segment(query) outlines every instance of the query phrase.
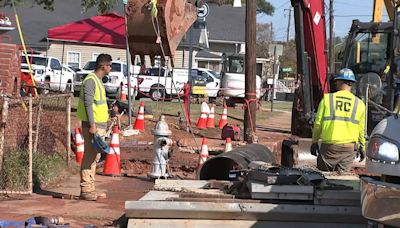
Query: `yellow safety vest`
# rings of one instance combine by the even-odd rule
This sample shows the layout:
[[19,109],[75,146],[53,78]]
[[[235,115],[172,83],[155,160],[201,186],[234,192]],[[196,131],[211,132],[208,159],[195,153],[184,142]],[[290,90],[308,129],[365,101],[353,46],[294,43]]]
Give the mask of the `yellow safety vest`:
[[95,123],[105,123],[107,122],[109,117],[108,112],[108,108],[106,98],[106,92],[103,84],[100,80],[94,73],[89,73],[83,81],[81,87],[79,101],[78,100],[77,116],[80,120],[84,121],[88,121],[88,117],[84,106],[84,102],[83,100],[85,84],[87,80],[94,80],[96,86],[95,87],[95,91],[93,107],[93,114]]
[[313,130],[313,143],[317,142],[320,137],[323,143],[332,144],[338,144],[358,142],[363,149],[365,149],[365,139],[364,135],[365,123],[365,105],[363,101],[355,96],[351,92],[345,91],[340,91],[333,93],[325,94],[319,106]]

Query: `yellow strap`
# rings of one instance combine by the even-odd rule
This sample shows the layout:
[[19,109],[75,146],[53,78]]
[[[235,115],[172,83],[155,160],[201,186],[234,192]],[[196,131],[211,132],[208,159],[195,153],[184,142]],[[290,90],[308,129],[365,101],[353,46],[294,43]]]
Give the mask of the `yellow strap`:
[[157,0],[151,0],[151,13],[153,17],[157,17],[158,12],[157,5]]

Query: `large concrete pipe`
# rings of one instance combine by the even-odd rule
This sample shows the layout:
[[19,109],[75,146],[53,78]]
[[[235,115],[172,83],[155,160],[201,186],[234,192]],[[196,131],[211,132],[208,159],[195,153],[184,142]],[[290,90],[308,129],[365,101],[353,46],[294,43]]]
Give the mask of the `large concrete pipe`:
[[206,161],[200,170],[199,179],[204,180],[214,179],[219,180],[229,180],[229,171],[234,170],[247,169],[249,164],[253,161],[260,161],[272,163],[276,163],[275,157],[271,151],[266,147],[262,145],[258,144],[251,144],[236,148],[232,151],[223,153]]

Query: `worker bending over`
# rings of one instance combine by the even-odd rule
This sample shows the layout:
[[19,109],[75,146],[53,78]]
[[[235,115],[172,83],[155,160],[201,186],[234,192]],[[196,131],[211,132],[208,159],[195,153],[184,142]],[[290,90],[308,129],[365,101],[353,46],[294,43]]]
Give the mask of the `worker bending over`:
[[95,179],[96,163],[100,158],[100,151],[92,145],[93,137],[95,133],[99,134],[101,136],[105,136],[107,127],[107,122],[109,117],[106,96],[106,92],[102,80],[102,78],[110,73],[112,64],[111,63],[112,59],[110,55],[106,54],[101,54],[97,57],[95,71],[87,75],[83,81],[81,87],[77,111],[77,116],[82,122],[82,132],[84,139],[84,154],[81,169],[81,178],[80,185],[81,189],[80,198],[84,200],[97,200],[98,195],[95,190]]
[[[334,82],[338,91],[334,93],[325,94],[319,105],[314,125],[312,137],[312,144],[310,150],[311,154],[317,156],[317,168],[323,171],[350,171],[351,165],[356,156],[360,157],[360,163],[365,159],[365,138],[364,134],[365,122],[365,105],[363,101],[351,93],[351,89],[356,80],[352,70],[346,68],[341,70],[335,77]],[[320,138],[322,142],[321,148],[319,148],[318,141]]]

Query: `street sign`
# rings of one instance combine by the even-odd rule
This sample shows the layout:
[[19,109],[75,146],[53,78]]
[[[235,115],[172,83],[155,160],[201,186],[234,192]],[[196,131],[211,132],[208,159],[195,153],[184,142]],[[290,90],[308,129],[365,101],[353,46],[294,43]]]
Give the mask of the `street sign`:
[[291,73],[292,72],[292,68],[290,67],[284,67],[283,69],[282,67],[282,72],[287,73]]
[[203,19],[207,17],[209,13],[209,7],[207,3],[204,3],[202,6],[197,8],[197,14],[198,18],[199,18]]
[[273,56],[276,49],[276,55],[278,56],[282,56],[283,50],[283,45],[279,44],[269,44],[268,53],[271,56]]

